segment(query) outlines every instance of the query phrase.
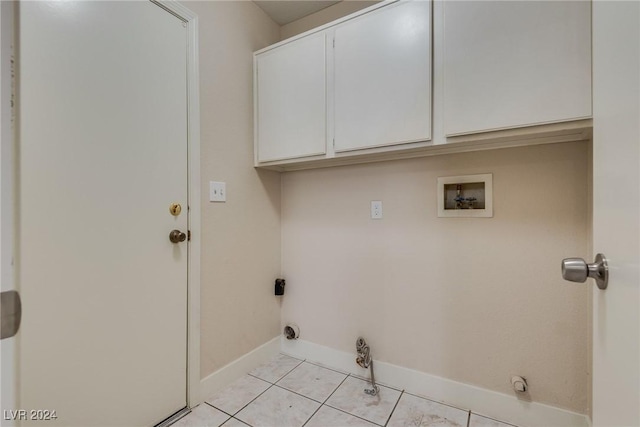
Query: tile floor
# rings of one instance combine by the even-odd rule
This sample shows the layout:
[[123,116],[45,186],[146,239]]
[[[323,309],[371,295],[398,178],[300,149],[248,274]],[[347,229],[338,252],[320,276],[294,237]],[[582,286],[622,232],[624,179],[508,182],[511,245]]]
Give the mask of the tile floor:
[[376,396],[370,396],[364,393],[364,389],[369,387],[369,383],[360,378],[281,354],[270,362],[259,367],[210,398],[175,423],[172,427],[344,427],[348,426],[369,427],[429,426],[450,427],[514,427],[509,424],[486,418],[469,411],[456,408],[423,398],[395,388],[380,385],[380,393]]

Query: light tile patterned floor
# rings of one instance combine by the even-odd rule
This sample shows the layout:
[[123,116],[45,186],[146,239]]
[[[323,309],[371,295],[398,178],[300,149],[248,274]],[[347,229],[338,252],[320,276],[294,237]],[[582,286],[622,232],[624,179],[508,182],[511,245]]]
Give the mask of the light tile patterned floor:
[[376,396],[370,396],[364,393],[364,389],[370,387],[369,383],[359,378],[284,355],[280,355],[273,360],[259,367],[210,398],[175,423],[172,427],[348,427],[400,427],[404,426],[427,427],[515,427],[509,424],[480,416],[469,411],[456,408],[410,394],[390,387],[380,386],[380,393]]

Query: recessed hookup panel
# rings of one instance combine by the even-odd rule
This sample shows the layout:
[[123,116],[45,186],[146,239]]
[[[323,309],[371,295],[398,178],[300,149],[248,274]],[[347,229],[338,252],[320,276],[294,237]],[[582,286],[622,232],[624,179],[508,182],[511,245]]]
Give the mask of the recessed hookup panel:
[[493,217],[493,193],[492,188],[493,174],[478,174],[471,175],[444,177],[438,177],[437,181],[438,209],[438,217]]

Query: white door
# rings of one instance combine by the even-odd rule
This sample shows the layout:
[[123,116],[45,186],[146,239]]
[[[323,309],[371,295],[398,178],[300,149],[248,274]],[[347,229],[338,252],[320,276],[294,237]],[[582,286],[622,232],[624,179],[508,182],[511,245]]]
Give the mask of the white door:
[[594,1],[593,6],[593,49],[594,105],[593,166],[594,250],[605,254],[609,261],[610,277],[608,288],[604,292],[594,287],[593,382],[593,426],[598,427],[640,426],[640,277],[639,272],[640,198],[640,2],[627,2]]
[[[23,303],[23,324],[19,333],[18,408],[56,411],[57,420],[31,421],[22,424],[74,426],[146,426],[155,424],[186,406],[187,302],[187,242],[171,244],[168,234],[175,229],[187,232],[187,31],[181,20],[152,2],[117,2],[51,1],[19,3],[18,165],[17,280]],[[180,203],[183,213],[174,217],[169,210],[171,203]]]

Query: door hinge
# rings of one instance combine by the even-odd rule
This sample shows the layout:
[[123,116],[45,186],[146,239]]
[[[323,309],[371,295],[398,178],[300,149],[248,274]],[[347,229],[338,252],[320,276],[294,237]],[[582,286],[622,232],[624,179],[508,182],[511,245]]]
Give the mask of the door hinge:
[[21,323],[21,299],[19,293],[15,290],[0,292],[0,306],[2,315],[1,316],[0,339],[10,338],[17,334]]
[[191,239],[191,231],[189,230],[187,230],[187,241],[190,241]]
[[335,48],[335,37],[333,40],[333,48]]

